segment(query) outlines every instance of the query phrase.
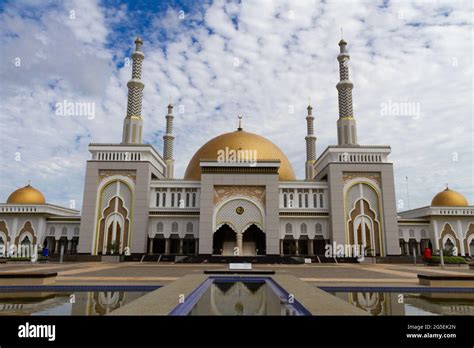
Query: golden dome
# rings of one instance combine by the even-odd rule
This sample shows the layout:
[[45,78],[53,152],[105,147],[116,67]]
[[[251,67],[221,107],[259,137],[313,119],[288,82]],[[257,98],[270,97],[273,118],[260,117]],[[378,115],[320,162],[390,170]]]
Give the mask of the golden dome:
[[44,195],[39,191],[30,185],[26,186],[21,188],[11,193],[7,200],[7,204],[44,204],[46,203]]
[[229,150],[254,151],[257,161],[270,160],[280,160],[279,179],[283,181],[287,181],[295,180],[295,176],[294,171],[288,159],[282,151],[274,144],[270,141],[259,135],[241,130],[227,133],[218,136],[205,143],[195,154],[190,161],[185,173],[184,178],[188,180],[200,180],[201,176],[200,160],[217,160],[220,151],[226,151],[227,147]]
[[468,206],[469,204],[466,198],[461,194],[457,192],[446,187],[446,189],[442,191],[435,195],[431,202],[431,206],[446,206],[459,207]]

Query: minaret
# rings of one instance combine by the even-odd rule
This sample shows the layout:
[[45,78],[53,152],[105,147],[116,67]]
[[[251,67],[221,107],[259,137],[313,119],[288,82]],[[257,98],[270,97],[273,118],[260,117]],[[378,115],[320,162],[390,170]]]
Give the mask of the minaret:
[[307,118],[306,116],[307,124],[307,134],[305,138],[306,142],[306,180],[312,180],[314,177],[314,164],[316,161],[316,137],[314,134],[314,118],[312,114],[312,106],[308,104],[307,111]]
[[142,68],[142,62],[144,58],[144,55],[141,49],[143,42],[138,36],[135,41],[135,50],[132,54],[133,63],[132,64],[132,78],[127,82],[128,92],[127,114],[124,120],[122,143],[127,144],[142,144],[142,132],[143,120],[141,114],[144,84],[141,80]]
[[352,94],[353,83],[349,79],[349,73],[348,64],[350,57],[347,51],[347,42],[341,39],[339,43],[340,48],[340,52],[337,58],[339,62],[340,80],[337,84],[339,107],[339,118],[337,122],[338,134],[338,145],[357,145],[357,133],[356,122],[353,115]]
[[173,149],[173,145],[175,137],[173,135],[173,123],[174,117],[172,113],[173,109],[173,105],[170,103],[168,106],[168,112],[166,116],[166,132],[163,137],[164,143],[163,153],[164,159],[167,165],[166,176],[168,178],[174,178],[174,166]]

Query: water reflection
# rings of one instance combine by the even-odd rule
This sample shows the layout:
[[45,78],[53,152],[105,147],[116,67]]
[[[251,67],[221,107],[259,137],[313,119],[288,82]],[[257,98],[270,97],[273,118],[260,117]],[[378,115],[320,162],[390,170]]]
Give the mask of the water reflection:
[[0,293],[0,315],[64,315],[68,316],[73,315],[105,315],[146,294],[145,292],[108,291],[110,292],[79,292],[71,293],[67,292],[58,293],[34,292]]
[[294,315],[297,313],[284,301],[280,300],[280,297],[264,282],[220,282],[216,281],[212,283],[189,313],[189,315]]
[[332,294],[337,297],[375,316],[398,315],[474,315],[474,294],[462,293],[418,293],[406,294],[394,293],[372,292],[338,292]]

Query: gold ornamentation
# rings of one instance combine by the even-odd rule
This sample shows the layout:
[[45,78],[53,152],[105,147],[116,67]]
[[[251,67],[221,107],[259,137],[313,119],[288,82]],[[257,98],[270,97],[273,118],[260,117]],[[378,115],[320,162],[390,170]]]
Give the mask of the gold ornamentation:
[[242,215],[244,212],[244,208],[240,206],[236,208],[236,212],[238,215]]
[[381,183],[380,173],[362,172],[344,172],[343,175],[343,180],[344,184],[345,184],[354,179],[359,178],[366,178],[375,181],[380,187]]
[[220,201],[226,200],[230,197],[235,196],[244,196],[253,198],[259,202],[260,202],[262,206],[265,206],[265,186],[215,186],[214,191],[214,204],[217,205]]
[[108,177],[116,175],[127,177],[133,181],[134,183],[136,179],[136,171],[134,170],[99,170],[99,183]]

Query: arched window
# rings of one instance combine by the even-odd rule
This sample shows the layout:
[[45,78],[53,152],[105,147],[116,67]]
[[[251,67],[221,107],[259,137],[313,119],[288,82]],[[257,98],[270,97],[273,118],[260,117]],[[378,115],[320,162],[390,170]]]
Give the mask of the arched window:
[[307,232],[307,225],[304,223],[302,223],[300,227],[300,231],[302,234],[306,234]]
[[413,229],[410,229],[409,231],[409,235],[411,238],[415,237],[415,233]]
[[323,194],[320,194],[320,207],[322,208],[324,205],[324,198]]
[[299,208],[303,207],[302,198],[302,194],[298,194],[298,207],[301,207]]
[[162,197],[162,207],[165,207],[166,205],[166,194],[167,193],[163,192]]
[[171,227],[172,232],[178,232],[178,224],[177,222],[173,222],[172,225],[172,229]]
[[284,193],[283,196],[283,207],[284,207],[286,208],[288,204],[288,198],[286,193]]
[[171,207],[174,207],[175,205],[175,193],[171,193]]
[[49,234],[50,236],[54,236],[55,234],[55,227],[51,227],[50,230]]
[[160,205],[160,196],[161,196],[160,192],[157,192],[156,195],[156,206],[159,207]]
[[192,206],[195,207],[196,207],[196,193],[193,193],[192,196]]
[[292,193],[290,193],[289,197],[289,201],[288,203],[290,208],[293,208],[294,206],[294,194]]
[[318,204],[317,199],[317,194],[313,194],[313,207],[316,208],[317,208],[318,205],[317,202]]
[[315,228],[316,235],[317,234],[322,234],[322,225],[320,223],[316,223]]
[[186,207],[189,207],[190,205],[190,193],[186,193]]
[[62,237],[63,236],[67,235],[67,227],[63,227],[62,230],[61,235],[62,233]]
[[402,237],[403,236],[403,232],[402,229],[399,229],[398,231],[399,237]]
[[160,233],[163,232],[163,222],[159,221],[157,224],[156,231]]
[[305,192],[304,197],[305,208],[308,208],[309,206],[309,198],[307,192],[306,194]]
[[193,224],[190,222],[188,222],[186,226],[186,232],[188,233],[192,233],[193,231]]
[[181,207],[180,208],[182,207],[181,198],[181,193],[177,193],[177,207]]
[[289,223],[287,223],[285,227],[286,234],[287,233],[292,233],[292,225]]
[[80,231],[79,227],[75,227],[74,230],[74,235],[77,236],[78,236]]
[[421,232],[421,236],[422,238],[426,238],[427,234],[425,229],[422,229]]

